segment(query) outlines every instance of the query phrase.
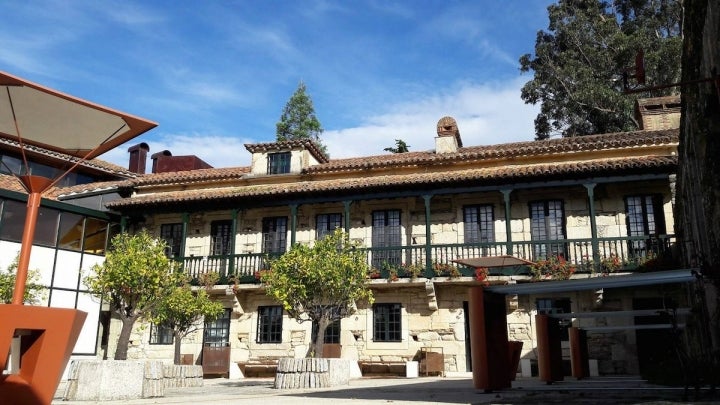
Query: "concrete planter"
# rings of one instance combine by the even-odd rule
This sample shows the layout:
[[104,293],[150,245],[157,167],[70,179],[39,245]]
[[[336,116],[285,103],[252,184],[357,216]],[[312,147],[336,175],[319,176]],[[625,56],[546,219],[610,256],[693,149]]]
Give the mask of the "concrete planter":
[[188,387],[198,387],[203,386],[203,370],[201,365],[184,365],[164,364],[164,384],[165,388]]
[[283,358],[278,360],[277,371],[275,379],[274,388],[281,389],[294,389],[323,388],[348,384],[350,379],[361,377],[360,372],[356,361],[344,359],[312,358]]
[[86,400],[90,401],[123,400],[144,398],[163,397],[165,385],[164,378],[164,364],[160,361],[127,361],[105,360],[81,360],[72,362],[63,399],[68,400]]

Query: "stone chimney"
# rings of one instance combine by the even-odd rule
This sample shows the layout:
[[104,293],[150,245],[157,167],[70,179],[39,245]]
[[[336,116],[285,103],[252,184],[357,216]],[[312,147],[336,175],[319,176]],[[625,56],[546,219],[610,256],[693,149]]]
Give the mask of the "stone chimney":
[[635,105],[635,115],[641,130],[655,130],[674,129],[679,128],[680,122],[680,95],[671,96],[637,99]]
[[143,142],[129,148],[128,151],[130,153],[128,170],[135,173],[140,174],[145,174],[147,154],[150,150],[149,145]]
[[437,124],[437,136],[435,139],[435,152],[439,154],[446,153],[453,153],[457,152],[458,148],[462,147],[462,143],[456,120],[451,117],[447,116],[440,119]]

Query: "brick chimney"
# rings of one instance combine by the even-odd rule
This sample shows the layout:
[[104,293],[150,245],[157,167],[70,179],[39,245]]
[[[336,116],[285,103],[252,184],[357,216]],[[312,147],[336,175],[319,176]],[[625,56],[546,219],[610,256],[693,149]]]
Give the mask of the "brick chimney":
[[458,127],[455,119],[451,117],[447,116],[440,119],[437,124],[437,136],[435,139],[435,152],[439,154],[446,153],[455,153],[462,144]]
[[158,160],[164,157],[171,157],[172,153],[168,150],[164,150],[156,153],[151,156],[152,162],[152,173],[157,173],[158,167]]
[[143,142],[139,144],[132,146],[128,149],[129,154],[130,153],[128,170],[135,173],[140,174],[145,174],[147,154],[150,150],[149,145]]

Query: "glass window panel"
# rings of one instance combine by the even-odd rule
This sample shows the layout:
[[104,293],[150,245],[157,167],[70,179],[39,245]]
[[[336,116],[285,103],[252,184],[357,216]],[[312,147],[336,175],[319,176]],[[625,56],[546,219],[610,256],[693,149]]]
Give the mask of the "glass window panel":
[[210,322],[205,322],[204,335],[204,344],[215,347],[224,347],[229,345],[230,331],[230,325],[231,309],[226,308],[222,315],[214,321]]
[[174,223],[170,224],[161,224],[160,236],[167,244],[169,249],[167,253],[168,257],[180,257],[184,254],[179,250],[181,250],[183,239],[183,223]]
[[282,343],[282,325],[283,311],[282,306],[260,306],[258,310],[257,337],[256,339],[257,343]]
[[93,218],[87,218],[85,222],[84,241],[83,248],[84,252],[99,255],[104,254],[106,245],[108,223],[106,221]]
[[68,213],[62,212],[60,218],[59,233],[58,248],[80,251],[81,247],[82,234],[84,225],[84,217],[77,214]]
[[268,161],[267,174],[281,174],[290,172],[290,166],[291,152],[284,152],[282,153],[273,153],[268,155]]
[[59,212],[53,209],[41,207],[39,209],[34,238],[34,244],[52,247],[55,246],[57,239]]
[[316,222],[316,239],[318,240],[322,239],[326,236],[333,233],[336,228],[341,228],[342,218],[342,214],[336,213],[330,214],[321,214],[317,215]]
[[402,340],[401,307],[400,303],[393,303],[391,304],[375,304],[373,308],[374,341],[379,342],[398,342]]
[[232,234],[231,236],[232,221],[228,220],[223,220],[219,221],[211,221],[211,244],[210,255],[229,255],[231,250]]
[[286,251],[287,233],[287,217],[265,217],[262,222],[263,230],[263,253],[283,253]]
[[11,241],[20,242],[22,238],[26,213],[27,209],[27,204],[12,200],[5,200],[3,207],[2,216],[0,220],[0,239]]

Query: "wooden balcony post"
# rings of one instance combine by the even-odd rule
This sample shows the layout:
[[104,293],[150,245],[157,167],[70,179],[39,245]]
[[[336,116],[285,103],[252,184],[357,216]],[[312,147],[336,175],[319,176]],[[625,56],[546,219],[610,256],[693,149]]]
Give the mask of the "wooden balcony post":
[[291,246],[295,245],[296,241],[297,221],[297,216],[298,204],[292,204],[290,205],[291,215]]
[[190,214],[186,212],[182,214],[182,236],[179,254],[184,258],[187,254],[185,250],[186,248],[186,242],[188,231],[190,219]]
[[233,209],[231,212],[231,234],[230,253],[230,257],[228,265],[228,275],[235,275],[235,265],[236,241],[237,233],[238,225],[237,227],[239,209]]
[[427,194],[423,196],[425,211],[425,269],[426,277],[430,278],[433,276],[432,263],[432,255],[431,240],[432,236],[431,229],[431,218],[430,201],[433,195],[427,195]]
[[506,255],[513,255],[512,238],[511,217],[511,213],[510,194],[512,193],[513,189],[503,189],[499,191],[501,191],[503,195],[504,202],[505,208],[505,215],[506,237]]
[[345,200],[347,201],[343,201],[344,211],[344,229],[347,234],[349,234],[351,225],[350,218],[350,207],[352,203],[352,200]]
[[589,215],[591,231],[591,240],[593,255],[593,267],[595,272],[598,272],[600,269],[600,263],[599,244],[597,232],[596,218],[595,217],[596,215],[594,203],[594,189],[596,185],[595,183],[586,183],[584,185],[587,190],[589,207]]

